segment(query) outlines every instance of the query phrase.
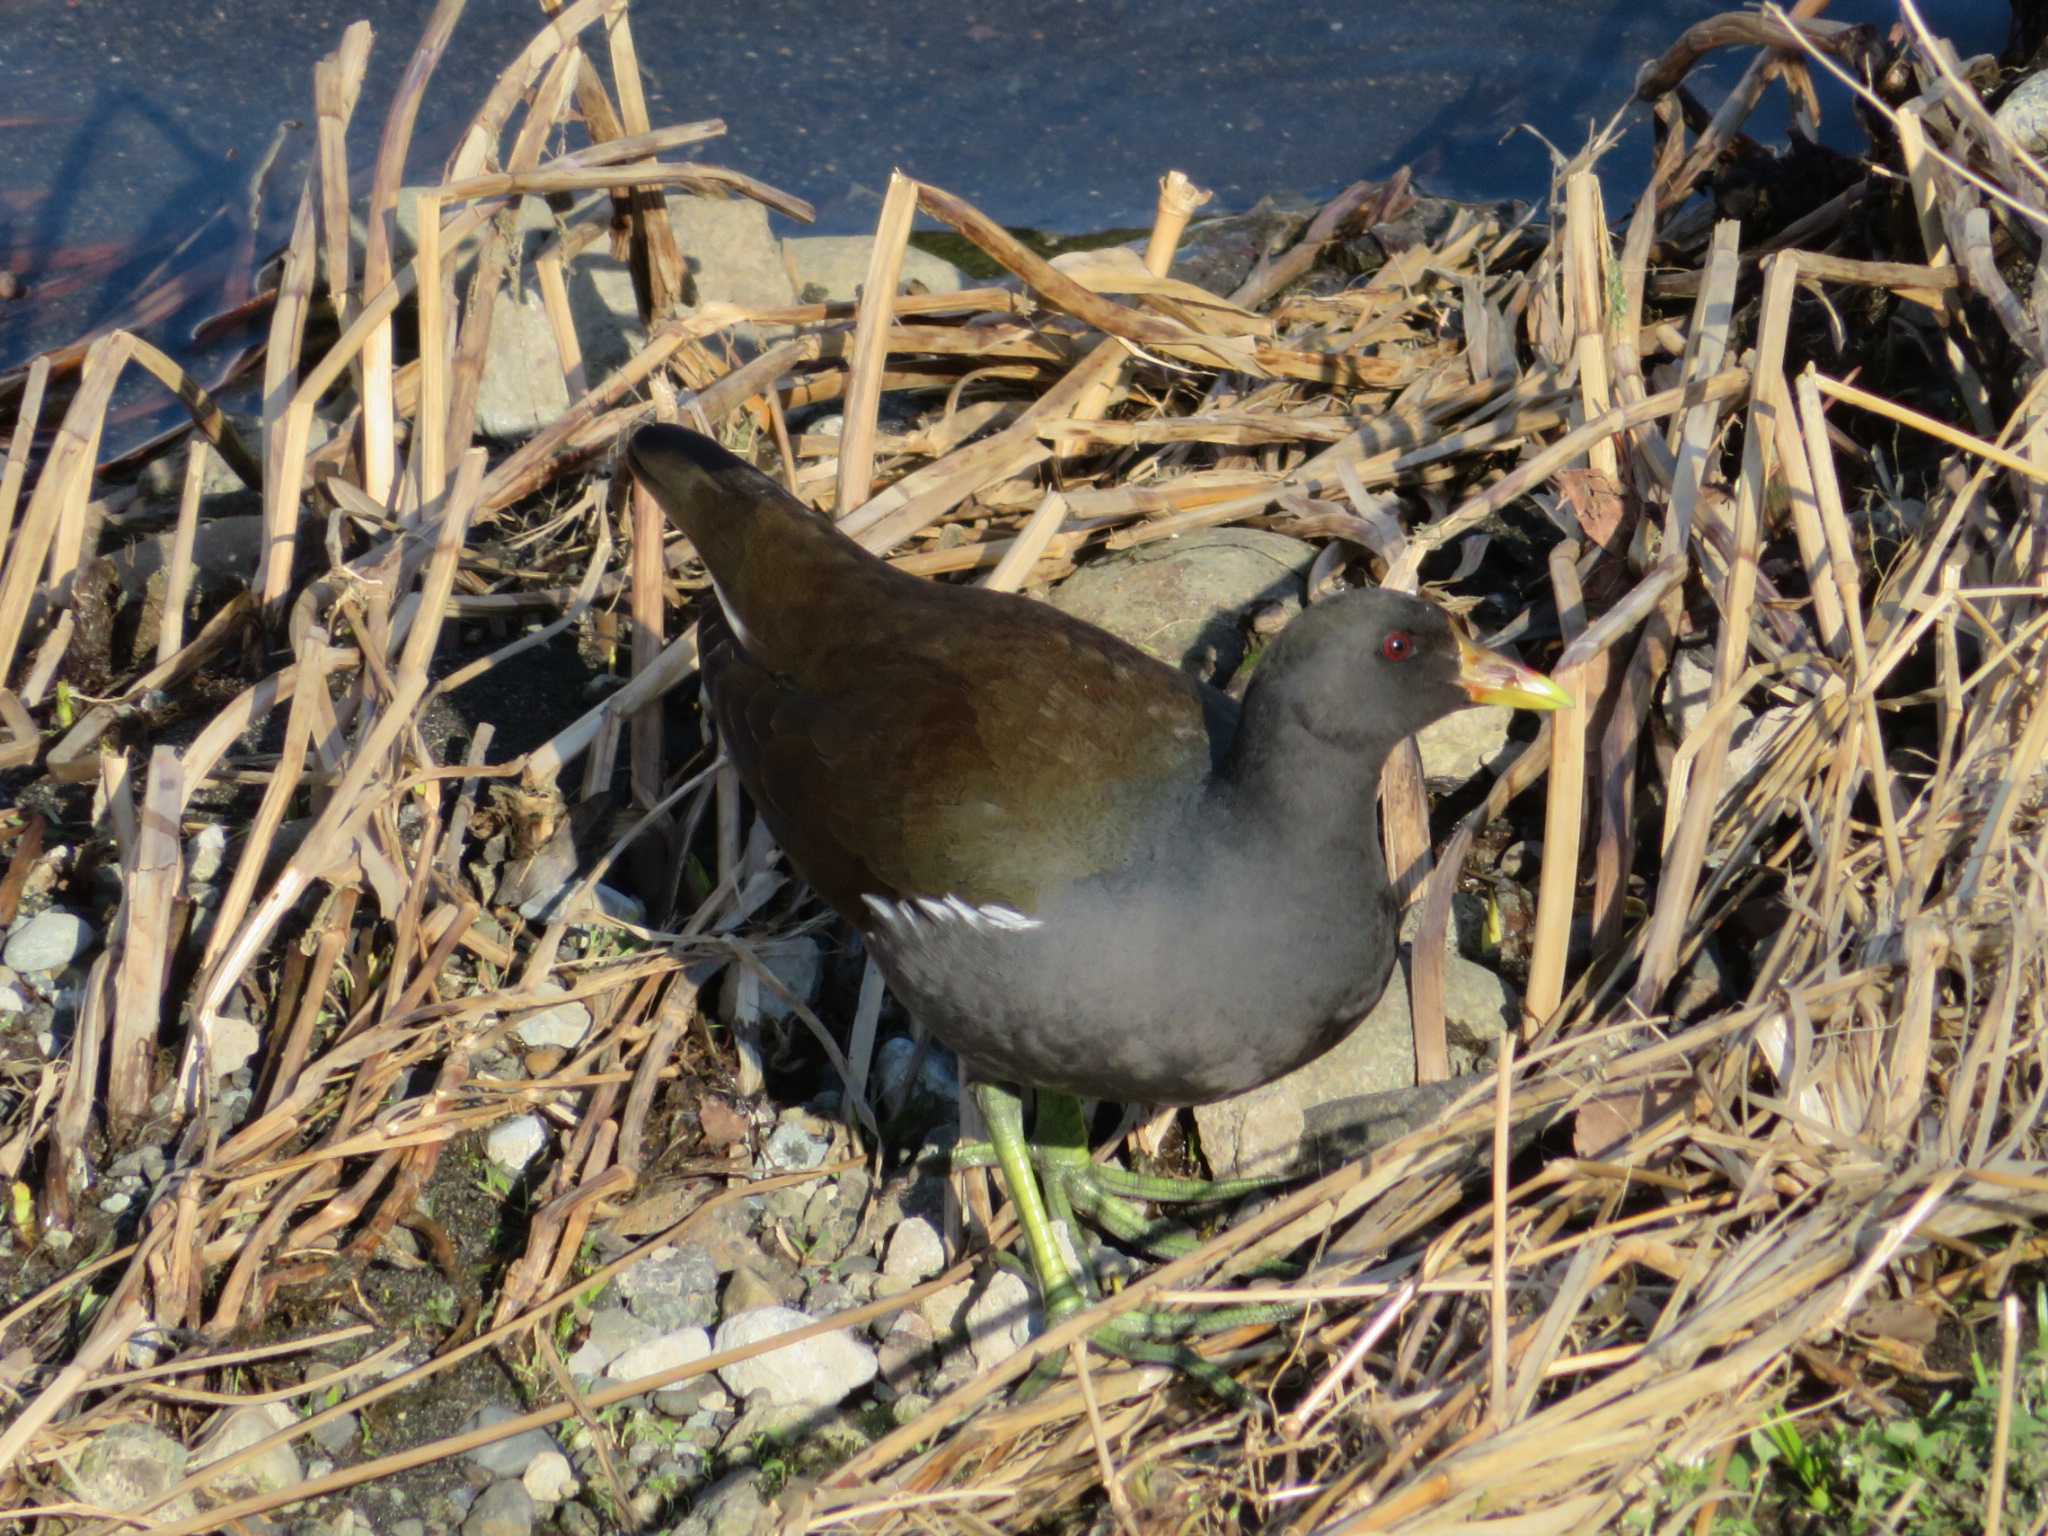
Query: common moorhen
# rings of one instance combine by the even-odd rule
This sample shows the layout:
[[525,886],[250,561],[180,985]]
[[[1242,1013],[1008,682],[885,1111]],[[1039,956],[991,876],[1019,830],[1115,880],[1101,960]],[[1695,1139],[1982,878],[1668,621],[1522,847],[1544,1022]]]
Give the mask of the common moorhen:
[[[1053,1321],[1084,1300],[1053,1237],[1017,1090],[1039,1089],[1037,1164],[1057,1212],[1151,1189],[1090,1160],[1079,1108],[1057,1094],[1185,1106],[1248,1090],[1309,1062],[1341,1039],[1381,996],[1395,959],[1398,919],[1378,839],[1375,799],[1382,766],[1396,743],[1435,719],[1478,702],[1555,710],[1571,701],[1550,679],[1468,641],[1435,604],[1384,590],[1353,591],[1307,608],[1261,657],[1242,707],[1108,633],[1028,598],[917,579],[868,554],[765,475],[694,431],[653,424],[631,438],[630,466],[706,563],[719,603],[700,630],[703,679],[722,745],[796,871],[859,930],[897,998],[960,1057],[977,1093]],[[1136,1325],[1099,1343],[1153,1358]]]

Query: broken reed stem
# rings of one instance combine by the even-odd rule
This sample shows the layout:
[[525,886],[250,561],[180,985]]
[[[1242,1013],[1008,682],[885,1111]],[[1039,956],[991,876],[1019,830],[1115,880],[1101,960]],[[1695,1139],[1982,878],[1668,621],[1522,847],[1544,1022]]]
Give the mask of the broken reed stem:
[[[1586,741],[1589,715],[1598,701],[1587,686],[1596,669],[1605,672],[1604,657],[1597,656],[1554,677],[1574,698],[1575,704],[1557,712],[1553,719],[1536,921],[1531,941],[1529,980],[1523,1008],[1522,1033],[1528,1037],[1554,1014],[1562,998],[1576,901],[1578,862],[1583,830]],[[1569,537],[1550,551],[1549,568],[1565,641],[1576,640],[1585,628],[1585,612],[1576,569],[1582,546]]]
[[1501,1032],[1496,1073],[1492,1151],[1492,1199],[1490,1315],[1491,1345],[1489,1354],[1491,1422],[1497,1427],[1504,1427],[1508,1417],[1509,1311],[1507,1284],[1507,1232],[1509,1221],[1508,1197],[1511,1118],[1516,1037],[1512,1029]]
[[186,606],[189,602],[194,572],[193,562],[199,512],[210,448],[204,437],[195,433],[188,442],[186,464],[182,481],[178,515],[170,551],[165,568],[165,584],[156,653],[158,665],[165,666],[182,647]]
[[842,516],[868,501],[873,479],[874,447],[886,345],[909,234],[916,210],[917,184],[899,171],[891,174],[859,299],[852,352],[849,362],[838,471],[837,511]]
[[2038,483],[2048,483],[2048,470],[2029,459],[1914,410],[1892,402],[1809,368],[1807,375],[1820,393],[1879,415],[1941,441]]
[[[422,97],[465,7],[465,0],[438,0],[388,111],[379,147],[369,196],[362,282],[362,306],[366,316],[377,296],[394,281],[392,251],[399,187]],[[370,319],[359,344],[358,390],[362,403],[363,490],[376,502],[393,506],[396,469],[396,419],[394,395],[394,340],[388,310]],[[311,408],[303,385],[298,399],[309,416]],[[288,500],[295,506],[297,488],[293,486]],[[346,366],[354,350],[335,365]]]
[[[31,449],[51,369],[48,356],[38,356],[30,365],[10,438],[4,469],[0,469],[0,557],[7,556],[21,490],[24,483]],[[0,666],[0,676],[4,676],[4,666]]]
[[[1588,168],[1567,178],[1566,234],[1568,243],[1569,278],[1573,286],[1579,330],[1574,340],[1574,356],[1579,372],[1580,398],[1585,419],[1596,419],[1607,413],[1612,403],[1608,372],[1607,255],[1606,222],[1597,175]],[[1588,447],[1588,467],[1612,482],[1618,478],[1619,460],[1613,436],[1602,436]]]
[[[262,406],[265,492],[263,557],[258,584],[261,604],[274,620],[281,613],[289,588],[296,547],[299,507],[296,494],[301,472],[285,473],[285,455],[304,456],[306,438],[295,434],[289,409],[315,277],[314,177],[310,172],[303,184],[285,256],[265,354]],[[294,493],[287,503],[284,493],[287,484]]]

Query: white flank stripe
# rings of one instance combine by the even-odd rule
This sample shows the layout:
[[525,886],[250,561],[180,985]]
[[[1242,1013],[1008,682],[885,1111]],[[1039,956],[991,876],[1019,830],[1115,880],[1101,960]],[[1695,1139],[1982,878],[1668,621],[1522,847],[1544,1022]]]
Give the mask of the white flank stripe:
[[1021,932],[1040,928],[1041,922],[999,902],[976,907],[954,894],[941,898],[920,897],[900,902],[870,894],[863,897],[863,901],[882,923],[891,928],[908,933],[916,933],[927,923],[942,928],[948,925],[962,924],[973,930],[985,932]]

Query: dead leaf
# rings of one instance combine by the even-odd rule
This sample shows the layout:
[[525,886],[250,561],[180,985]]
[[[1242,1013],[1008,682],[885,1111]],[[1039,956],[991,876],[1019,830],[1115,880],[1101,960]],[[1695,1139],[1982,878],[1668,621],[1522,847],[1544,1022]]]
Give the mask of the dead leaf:
[[1569,509],[1587,538],[1604,549],[1616,552],[1615,541],[1626,518],[1626,503],[1620,486],[1611,476],[1585,468],[1560,470],[1554,477],[1562,504]]
[[706,1142],[713,1146],[726,1147],[749,1144],[753,1128],[747,1117],[722,1098],[708,1094],[699,1103],[698,1110],[700,1127]]

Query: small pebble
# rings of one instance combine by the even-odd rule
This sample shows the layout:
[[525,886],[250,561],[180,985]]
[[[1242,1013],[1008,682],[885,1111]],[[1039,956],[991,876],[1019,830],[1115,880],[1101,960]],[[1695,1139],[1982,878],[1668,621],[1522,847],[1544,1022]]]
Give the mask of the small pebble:
[[[827,1140],[813,1134],[799,1124],[786,1123],[778,1126],[768,1139],[763,1150],[763,1161],[768,1167],[777,1171],[807,1171],[821,1166],[829,1155],[830,1145]],[[802,1198],[808,1200],[808,1192]]]
[[524,1171],[542,1151],[547,1141],[546,1126],[538,1115],[524,1114],[499,1123],[491,1128],[486,1137],[486,1155],[493,1164],[506,1172],[516,1174]]
[[18,972],[43,972],[61,969],[90,951],[99,938],[97,932],[84,918],[60,908],[53,907],[17,923],[9,934],[1,957],[9,969]]
[[208,885],[217,878],[224,864],[227,844],[227,832],[223,825],[216,823],[201,828],[187,844],[185,874],[189,885]]
[[347,1453],[354,1447],[359,1431],[359,1421],[355,1413],[348,1413],[330,1421],[325,1421],[313,1428],[310,1435],[315,1444],[330,1455],[339,1456]]
[[1005,1269],[994,1272],[983,1292],[967,1309],[966,1323],[975,1362],[983,1371],[991,1370],[1006,1361],[1029,1341],[1033,1314],[1031,1290],[1023,1280]]
[[477,1497],[462,1524],[463,1536],[528,1536],[535,1526],[537,1514],[532,1496],[521,1483],[507,1479],[495,1482]]
[[[490,1478],[516,1478],[540,1455],[561,1449],[553,1437],[543,1429],[534,1428],[465,1452],[463,1462]],[[493,1426],[520,1415],[503,1404],[490,1404],[479,1410],[465,1425],[465,1431]]]
[[[878,1367],[875,1353],[849,1330],[839,1329],[804,1341],[797,1347],[778,1349],[724,1366],[718,1374],[728,1390],[743,1398],[759,1390],[777,1404],[832,1405],[875,1378]],[[723,1352],[808,1326],[815,1320],[803,1313],[787,1307],[765,1307],[727,1318],[716,1334],[717,1351]]]
[[[565,1050],[574,1049],[588,1034],[593,1020],[588,1008],[580,1001],[565,1001],[522,1018],[513,1031],[527,1047],[557,1047]],[[537,989],[543,994],[562,991],[559,987],[549,984]]]
[[628,1380],[669,1370],[702,1359],[711,1352],[709,1335],[702,1327],[687,1327],[657,1337],[631,1347],[606,1366],[604,1374],[614,1380]]
[[521,1483],[534,1500],[541,1502],[560,1503],[574,1496],[580,1486],[574,1475],[567,1457],[557,1451],[548,1451],[535,1458],[522,1476]]
[[664,1331],[688,1325],[707,1326],[717,1320],[718,1267],[710,1251],[699,1243],[666,1245],[620,1275],[616,1283],[620,1295],[632,1313]]
[[933,1224],[923,1217],[909,1217],[897,1224],[890,1237],[883,1264],[883,1273],[893,1279],[920,1282],[937,1274],[945,1267],[945,1253],[943,1241]]
[[904,1393],[891,1407],[891,1417],[896,1425],[903,1426],[912,1422],[930,1409],[933,1399],[917,1393]]

